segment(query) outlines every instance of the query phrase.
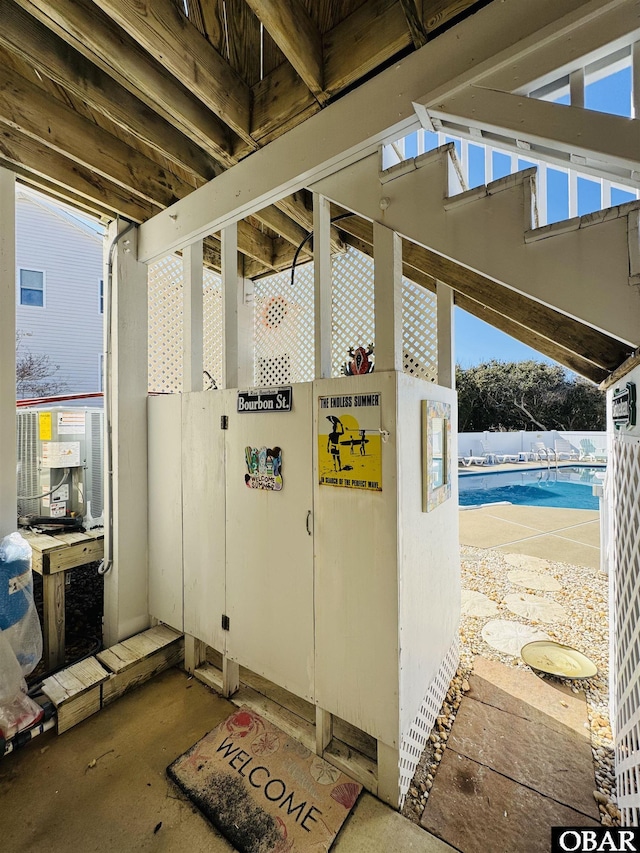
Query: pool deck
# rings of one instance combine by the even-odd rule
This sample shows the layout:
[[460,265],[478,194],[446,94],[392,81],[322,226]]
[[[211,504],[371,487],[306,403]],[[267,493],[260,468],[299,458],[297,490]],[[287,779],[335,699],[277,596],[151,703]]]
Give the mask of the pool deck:
[[[482,507],[460,510],[460,544],[497,550],[507,553],[518,553],[596,568],[600,567],[600,541],[599,510],[590,510],[496,504]],[[540,463],[511,463],[496,465],[473,465],[458,471],[468,473],[489,473],[540,468]],[[573,467],[575,463],[561,461],[558,467]]]

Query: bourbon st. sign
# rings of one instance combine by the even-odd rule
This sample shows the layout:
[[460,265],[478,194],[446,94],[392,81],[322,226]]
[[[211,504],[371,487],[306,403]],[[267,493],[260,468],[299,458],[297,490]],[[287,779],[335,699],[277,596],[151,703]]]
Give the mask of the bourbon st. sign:
[[636,385],[632,382],[628,382],[623,389],[617,388],[614,392],[612,402],[612,411],[613,421],[616,429],[620,429],[623,426],[636,426]]

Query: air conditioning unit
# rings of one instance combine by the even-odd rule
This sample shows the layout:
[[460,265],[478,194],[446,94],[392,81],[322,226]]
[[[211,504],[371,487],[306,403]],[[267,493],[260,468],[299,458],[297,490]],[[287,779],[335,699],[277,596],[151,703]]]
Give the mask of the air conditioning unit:
[[18,502],[18,516],[34,515],[52,518],[90,517],[95,520],[102,516],[104,506],[103,483],[103,449],[104,409],[80,407],[57,407],[44,409],[22,409],[17,412]]

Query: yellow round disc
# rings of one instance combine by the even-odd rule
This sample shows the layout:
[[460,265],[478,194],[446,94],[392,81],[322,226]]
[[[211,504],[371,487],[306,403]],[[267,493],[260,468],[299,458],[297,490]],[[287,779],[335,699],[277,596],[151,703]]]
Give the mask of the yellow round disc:
[[521,656],[525,663],[534,669],[554,676],[573,679],[591,678],[597,674],[597,667],[590,659],[574,648],[549,640],[530,642],[521,648]]

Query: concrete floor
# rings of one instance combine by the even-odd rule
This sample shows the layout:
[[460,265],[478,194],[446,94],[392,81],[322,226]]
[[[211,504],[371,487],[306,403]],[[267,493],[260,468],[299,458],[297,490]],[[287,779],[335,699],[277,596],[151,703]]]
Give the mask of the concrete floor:
[[[234,706],[180,670],[172,668],[59,737],[50,732],[0,762],[0,849],[9,853],[33,853],[36,849],[56,853],[104,851],[167,851],[171,853],[231,853],[233,849],[167,779],[166,766],[233,711]],[[588,565],[599,565],[598,512],[503,506],[460,512],[461,543]],[[363,794],[332,848],[337,853],[382,853],[391,850],[401,853],[446,853],[455,849],[399,815],[368,794]]]
[[[38,849],[50,853],[76,853],[147,851],[166,851],[170,853],[232,853],[233,849],[184,797],[166,776],[166,766],[236,709],[236,707],[178,669],[170,669],[62,735],[48,733],[0,761],[0,849],[5,853],[32,853]],[[453,849],[367,794],[362,795],[332,849],[337,853],[375,853],[392,850],[402,853],[446,853]]]

